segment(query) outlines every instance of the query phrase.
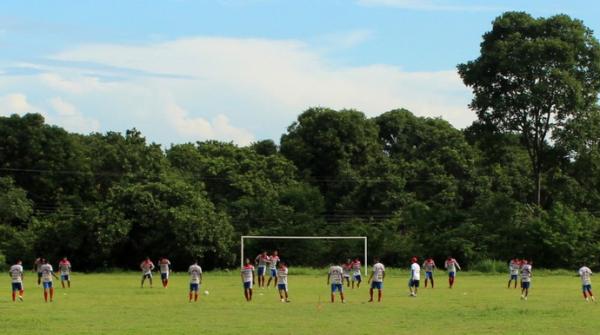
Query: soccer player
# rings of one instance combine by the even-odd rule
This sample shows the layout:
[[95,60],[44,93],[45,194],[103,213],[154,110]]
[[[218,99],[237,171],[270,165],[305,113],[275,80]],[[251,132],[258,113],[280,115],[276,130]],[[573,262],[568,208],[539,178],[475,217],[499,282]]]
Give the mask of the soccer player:
[[270,257],[268,262],[269,266],[270,272],[270,277],[267,283],[266,287],[270,287],[271,280],[273,280],[274,288],[277,284],[277,276],[278,268],[277,266],[280,261],[277,250],[276,249]]
[[[587,301],[591,298],[592,301],[595,301],[595,297],[593,296],[591,284],[591,279],[592,273],[591,269],[586,266],[585,267],[585,263],[578,271],[579,276],[581,277],[582,285],[583,296],[586,301]],[[14,300],[14,293],[13,295],[13,302]]]
[[420,267],[418,263],[417,262],[417,257],[413,257],[411,260],[411,276],[409,282],[410,297],[416,297],[420,281]]
[[41,282],[42,274],[41,269],[40,269],[43,263],[42,262],[43,258],[39,257],[37,257],[34,262],[33,265],[32,270],[33,272],[37,272],[37,282],[38,288],[41,284]]
[[[9,272],[12,282],[12,301],[14,302],[17,297],[18,297],[19,301],[23,301],[24,288],[23,287],[23,276],[24,276],[22,263],[19,259],[15,264],[10,267]],[[16,294],[18,291],[18,296]]]
[[428,280],[432,281],[431,282],[431,286],[432,290],[434,287],[434,283],[433,272],[436,267],[434,260],[430,257],[429,256],[424,262],[422,266],[426,273],[426,278],[424,284],[425,288],[427,288]]
[[453,288],[454,283],[457,269],[461,271],[461,268],[457,261],[451,256],[448,256],[446,261],[445,262],[444,267],[446,268],[448,272],[449,282],[449,288]]
[[48,302],[48,296],[51,302],[53,301],[54,293],[53,282],[53,278],[59,279],[54,272],[52,265],[48,263],[46,259],[42,259],[42,264],[40,268],[42,275],[42,280],[44,291],[44,298],[45,302]]
[[516,290],[517,286],[520,265],[520,260],[516,259],[512,259],[509,264],[509,268],[510,276],[507,288],[510,288],[512,280],[513,281],[514,279],[514,287]]
[[161,276],[161,280],[162,282],[163,288],[167,288],[168,286],[169,279],[169,275],[171,271],[171,263],[167,258],[163,257],[161,257],[158,263]]
[[146,257],[144,261],[140,264],[140,268],[142,271],[141,287],[143,288],[144,286],[145,279],[149,280],[150,287],[152,288],[153,283],[152,282],[152,271],[154,270],[155,266],[148,256]]
[[243,284],[244,290],[244,294],[246,301],[250,302],[252,299],[252,295],[253,293],[252,288],[255,281],[255,268],[251,263],[249,259],[245,259],[245,264],[241,270],[241,276]]
[[343,292],[343,270],[341,266],[337,265],[332,265],[329,270],[327,278],[327,285],[331,285],[331,302],[334,303],[335,299],[335,293],[338,292],[340,293],[341,303],[345,303],[344,293]]
[[202,280],[202,270],[197,261],[196,261],[189,267],[188,271],[190,275],[190,281],[189,302],[191,302],[193,298],[195,302],[198,300],[198,295],[199,290]]
[[269,260],[269,257],[266,250],[261,253],[255,258],[255,265],[257,265],[258,269],[258,282],[259,287],[264,287],[265,285],[265,279],[264,277],[266,269],[266,266]]
[[288,268],[287,268],[285,263],[280,261],[279,266],[277,273],[276,280],[279,293],[281,302],[290,302],[288,296]]
[[354,289],[354,284],[356,281],[356,288],[359,288],[360,284],[362,280],[361,273],[361,262],[359,258],[356,258],[352,264],[353,275],[352,278],[352,289]]
[[384,265],[380,262],[378,257],[375,257],[374,260],[375,264],[373,265],[373,269],[369,278],[368,281],[371,285],[369,292],[370,296],[369,302],[373,302],[373,290],[378,288],[378,302],[381,302],[382,299],[383,283],[385,276],[385,270]]
[[349,257],[346,262],[342,265],[343,271],[343,277],[347,284],[348,289],[350,286],[350,273],[352,269],[352,261]]
[[527,300],[528,296],[528,294],[531,282],[532,272],[532,265],[525,259],[521,260],[522,264],[520,271],[521,271],[521,299]]
[[58,266],[61,274],[60,279],[61,277],[61,283],[63,290],[65,287],[65,280],[69,289],[71,286],[70,278],[71,264],[67,257],[63,257],[63,259],[59,262]]

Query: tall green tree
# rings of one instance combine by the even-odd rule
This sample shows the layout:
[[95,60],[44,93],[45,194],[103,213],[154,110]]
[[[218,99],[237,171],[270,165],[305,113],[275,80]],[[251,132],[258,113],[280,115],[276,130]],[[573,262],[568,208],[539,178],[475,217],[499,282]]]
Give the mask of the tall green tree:
[[352,199],[347,198],[359,185],[367,167],[377,160],[384,157],[378,139],[378,132],[377,125],[371,120],[367,119],[363,113],[353,110],[336,111],[328,108],[311,108],[300,115],[281,138],[281,153],[295,164],[303,178],[312,184],[318,186],[326,200],[326,208],[329,213],[351,209]]
[[473,89],[474,97],[469,107],[476,111],[480,120],[494,124],[499,131],[519,133],[522,137],[532,163],[532,172],[536,187],[535,204],[542,205],[541,180],[548,137],[564,128],[566,123],[588,110],[596,103],[600,87],[600,45],[589,28],[580,21],[565,15],[559,15],[546,18],[534,18],[528,14],[520,12],[507,12],[494,20],[492,30],[484,34],[480,55],[477,59],[458,65],[458,71],[465,84]]

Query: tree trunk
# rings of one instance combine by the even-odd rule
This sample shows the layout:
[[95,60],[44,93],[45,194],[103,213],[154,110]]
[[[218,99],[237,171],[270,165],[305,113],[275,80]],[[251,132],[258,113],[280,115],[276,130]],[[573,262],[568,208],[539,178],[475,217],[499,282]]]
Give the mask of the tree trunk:
[[537,168],[535,172],[536,192],[536,203],[539,208],[541,205],[541,169]]

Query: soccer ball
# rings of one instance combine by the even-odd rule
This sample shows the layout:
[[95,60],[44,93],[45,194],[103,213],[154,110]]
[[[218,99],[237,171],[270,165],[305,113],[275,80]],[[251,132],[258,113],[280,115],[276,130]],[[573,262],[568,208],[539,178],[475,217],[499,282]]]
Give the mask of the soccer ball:
[[207,290],[205,290],[204,293],[204,295],[209,295],[209,291]]

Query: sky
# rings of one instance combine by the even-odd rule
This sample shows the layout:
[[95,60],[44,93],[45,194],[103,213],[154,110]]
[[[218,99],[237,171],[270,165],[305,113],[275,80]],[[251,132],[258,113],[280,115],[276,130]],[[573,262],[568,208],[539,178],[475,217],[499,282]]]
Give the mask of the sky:
[[31,0],[3,0],[0,4],[0,115],[42,113],[48,122],[78,133],[123,131],[136,127],[151,141],[168,147],[172,144],[214,139],[244,145],[263,139],[279,140],[300,113],[311,107],[352,108],[372,117],[396,108],[407,108],[418,116],[441,117],[460,129],[468,126],[476,117],[468,107],[472,94],[456,74],[456,65],[477,58],[483,33],[490,30],[492,20],[506,10],[526,11],[536,17],[563,13],[582,20],[600,38],[600,1],[429,0],[161,0]]

